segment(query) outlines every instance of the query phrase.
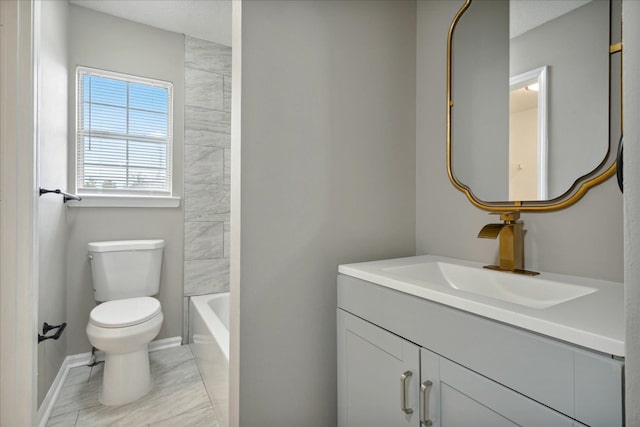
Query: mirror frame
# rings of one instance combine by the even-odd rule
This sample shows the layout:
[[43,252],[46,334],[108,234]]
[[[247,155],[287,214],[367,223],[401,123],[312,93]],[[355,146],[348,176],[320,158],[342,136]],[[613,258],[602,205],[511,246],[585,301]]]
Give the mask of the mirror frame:
[[[514,201],[492,202],[480,200],[476,197],[468,186],[462,183],[454,176],[452,166],[452,145],[451,130],[452,110],[454,103],[452,96],[452,50],[453,34],[456,26],[461,17],[471,4],[473,0],[466,0],[454,17],[450,25],[447,42],[447,103],[446,126],[446,150],[447,172],[450,180],[454,187],[463,192],[474,206],[490,212],[547,212],[566,208],[575,203],[584,196],[589,189],[607,180],[616,173],[617,163],[614,159],[610,166],[606,166],[611,159],[612,146],[611,135],[611,104],[612,66],[611,55],[618,53],[622,54],[622,42],[611,44],[611,35],[613,31],[610,16],[609,77],[610,94],[609,99],[609,139],[608,148],[603,160],[590,172],[577,178],[567,191],[554,199],[538,201]],[[620,135],[623,131],[622,114],[622,76],[620,76]],[[622,62],[622,55],[619,61]]]

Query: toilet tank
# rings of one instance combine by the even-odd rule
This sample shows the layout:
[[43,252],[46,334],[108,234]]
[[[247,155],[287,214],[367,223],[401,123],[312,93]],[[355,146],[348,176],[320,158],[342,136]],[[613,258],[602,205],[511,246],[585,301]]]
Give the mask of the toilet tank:
[[88,244],[89,256],[92,274],[94,296],[95,300],[100,302],[121,299],[156,295],[159,291],[163,248],[164,240],[129,240],[127,241],[114,241],[92,242]]

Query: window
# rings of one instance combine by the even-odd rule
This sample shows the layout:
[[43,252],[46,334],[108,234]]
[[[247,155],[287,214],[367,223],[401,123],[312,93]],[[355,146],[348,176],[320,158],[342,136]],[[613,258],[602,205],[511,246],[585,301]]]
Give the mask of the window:
[[82,67],[77,68],[78,89],[77,100],[77,162],[76,189],[79,194],[92,194],[122,196],[170,196],[172,187],[172,83]]

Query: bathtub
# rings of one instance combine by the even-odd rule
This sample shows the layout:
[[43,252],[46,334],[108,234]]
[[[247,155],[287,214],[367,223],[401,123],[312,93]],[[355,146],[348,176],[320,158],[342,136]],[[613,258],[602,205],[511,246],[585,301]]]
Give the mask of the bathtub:
[[229,293],[191,296],[189,310],[189,344],[204,382],[210,400],[220,420],[222,427],[228,427],[228,414],[229,342]]

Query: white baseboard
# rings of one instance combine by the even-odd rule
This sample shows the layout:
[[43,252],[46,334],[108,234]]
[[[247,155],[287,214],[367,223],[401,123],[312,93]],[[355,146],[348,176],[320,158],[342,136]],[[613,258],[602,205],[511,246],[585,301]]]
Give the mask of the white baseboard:
[[[173,337],[152,341],[148,346],[148,351],[152,352],[182,345],[182,337],[177,337]],[[72,368],[86,365],[90,362],[91,356],[91,352],[87,352],[69,356],[66,357],[69,359],[69,368]],[[100,350],[95,350],[96,361],[99,362],[104,361],[104,352]]]
[[182,345],[182,336],[175,336],[177,337],[172,337],[159,340],[153,341],[149,344],[149,352],[153,352],[170,348],[174,347],[178,347]]
[[[64,360],[36,415],[36,421],[35,425],[39,427],[45,427],[64,384],[70,369],[86,365],[91,361],[91,352],[66,356]],[[182,337],[178,336],[152,341],[148,346],[149,352],[157,351],[180,346],[182,343]],[[96,361],[104,361],[104,352],[98,350],[95,353]]]
[[35,425],[39,427],[45,427],[48,420],[68,374],[70,368],[69,360],[74,356],[67,356],[64,360],[54,380],[40,406],[36,414]]

